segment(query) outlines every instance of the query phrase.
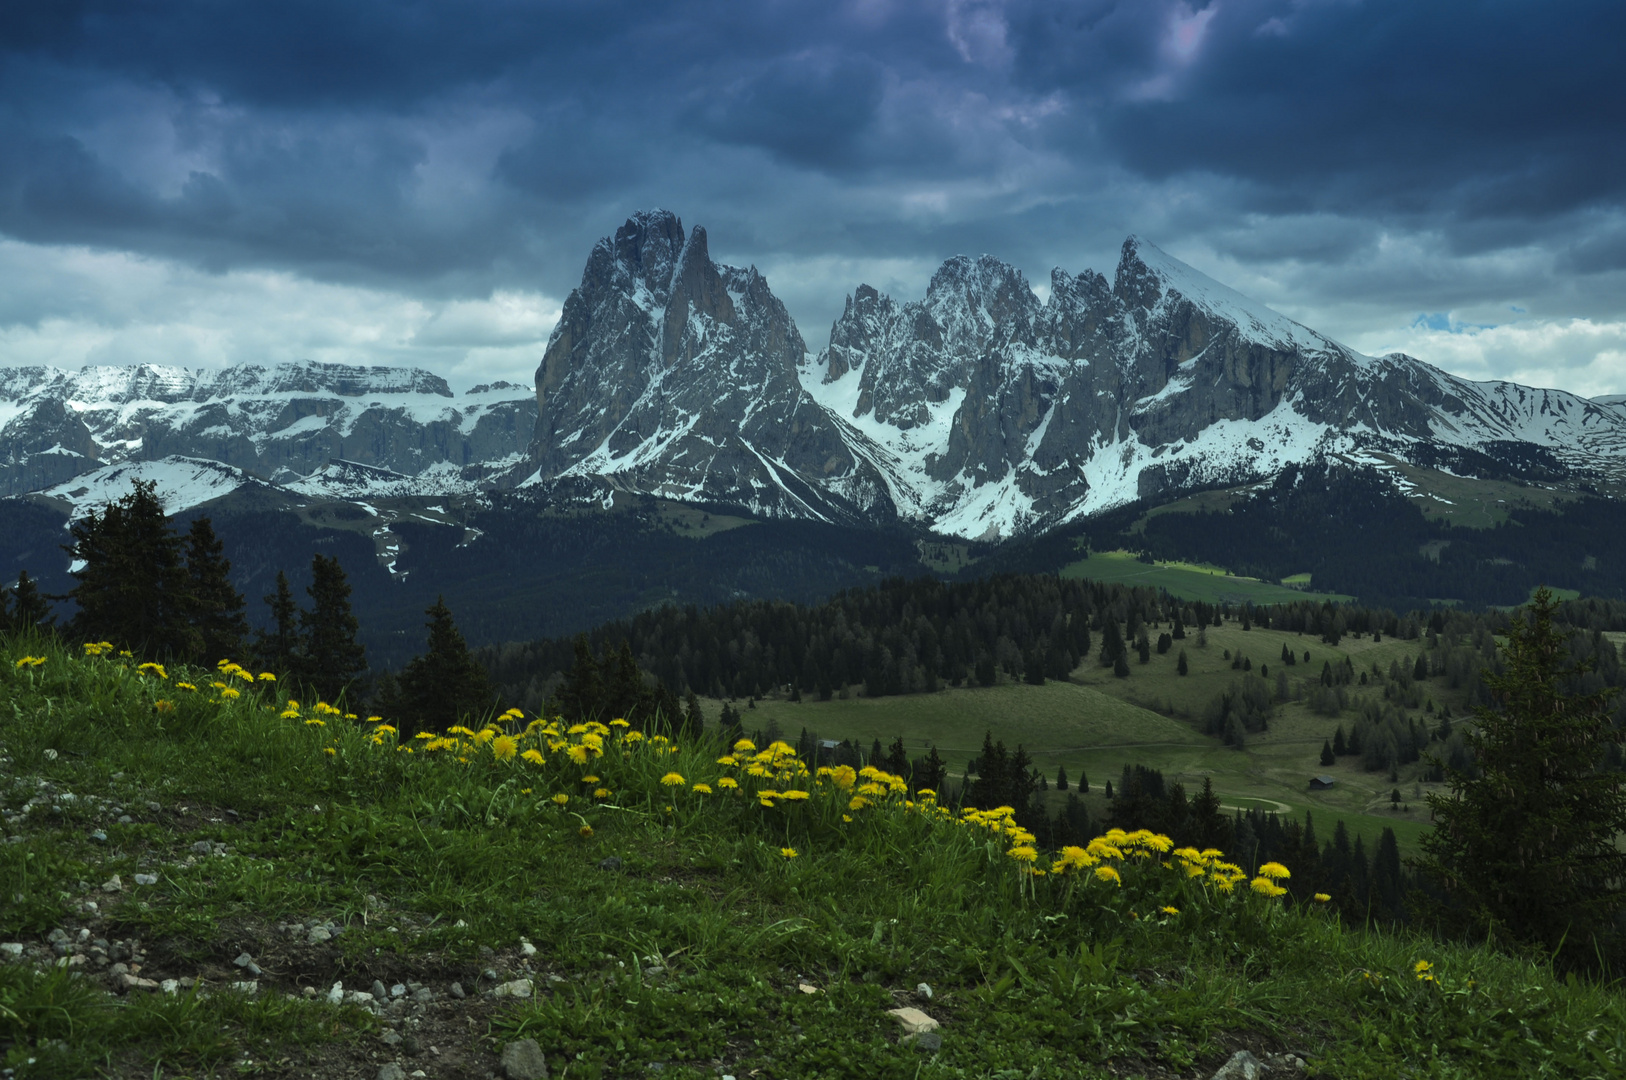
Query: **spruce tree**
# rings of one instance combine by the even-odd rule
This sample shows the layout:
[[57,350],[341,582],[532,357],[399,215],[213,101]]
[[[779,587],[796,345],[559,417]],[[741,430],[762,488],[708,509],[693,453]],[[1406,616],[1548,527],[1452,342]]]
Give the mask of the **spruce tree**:
[[337,558],[315,555],[312,561],[312,583],[306,590],[312,601],[311,609],[299,612],[300,644],[296,673],[301,682],[310,687],[321,700],[331,703],[366,669],[365,649],[357,640],[359,624],[350,607],[351,588]]
[[52,624],[49,603],[39,591],[37,584],[25,570],[21,570],[14,586],[0,589],[0,627],[15,633],[49,630]]
[[1626,774],[1605,766],[1623,743],[1623,732],[1611,722],[1608,689],[1585,690],[1582,678],[1591,665],[1571,663],[1567,634],[1554,627],[1555,601],[1544,587],[1509,623],[1501,673],[1488,670],[1481,675],[1494,704],[1476,708],[1477,729],[1465,733],[1477,767],[1473,775],[1449,763],[1445,770],[1449,793],[1427,796],[1436,826],[1421,841],[1424,855],[1413,864],[1448,900],[1430,912],[1446,926],[1479,936],[1490,930],[1540,947],[1569,965],[1616,953],[1616,921],[1626,900],[1626,856],[1616,841],[1626,830]]
[[1063,792],[1068,791],[1069,785],[1065,765],[1058,766],[1056,782],[1056,789]]
[[1334,765],[1336,760],[1332,744],[1328,741],[1324,740],[1324,744],[1320,757],[1320,765],[1326,767]]
[[1185,650],[1183,647],[1178,654],[1177,663],[1177,669],[1178,675],[1183,676],[1187,675],[1189,670],[1188,658]]
[[485,669],[475,660],[442,597],[437,597],[437,603],[424,612],[428,617],[426,651],[409,662],[399,676],[400,698],[395,719],[402,730],[442,732],[453,725],[491,709],[492,697]]
[[199,651],[194,658],[207,665],[223,659],[240,660],[248,628],[243,598],[229,580],[230,563],[224,556],[224,544],[215,536],[210,518],[200,516],[191,523],[186,540],[186,566],[192,623],[197,635]]
[[1121,654],[1114,660],[1113,671],[1115,676],[1121,678],[1127,678],[1130,674],[1130,669],[1125,655]]
[[65,547],[81,567],[71,573],[77,583],[69,595],[79,607],[69,626],[73,636],[86,641],[106,640],[144,655],[172,659],[190,659],[198,652],[199,638],[190,622],[189,584],[180,541],[168,524],[153,481],[135,481],[132,492],[77,521],[69,528],[73,543]]
[[294,671],[299,647],[298,616],[299,612],[285,572],[279,570],[274,593],[265,595],[262,600],[270,609],[272,621],[271,629],[257,631],[254,651],[260,666],[273,672],[286,674]]

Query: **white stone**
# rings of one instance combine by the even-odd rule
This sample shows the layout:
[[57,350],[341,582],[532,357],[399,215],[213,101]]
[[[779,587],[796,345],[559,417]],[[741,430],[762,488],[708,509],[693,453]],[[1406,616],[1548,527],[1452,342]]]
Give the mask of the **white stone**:
[[344,997],[343,982],[335,982],[327,995],[327,1000],[330,1004],[337,1005],[343,1002]]
[[888,1010],[887,1014],[895,1018],[904,1029],[907,1035],[915,1035],[935,1031],[940,1027],[938,1021],[921,1011],[910,1006]]
[[520,998],[528,998],[532,996],[533,988],[532,980],[523,978],[500,984],[493,989],[493,996],[499,998],[509,997]]

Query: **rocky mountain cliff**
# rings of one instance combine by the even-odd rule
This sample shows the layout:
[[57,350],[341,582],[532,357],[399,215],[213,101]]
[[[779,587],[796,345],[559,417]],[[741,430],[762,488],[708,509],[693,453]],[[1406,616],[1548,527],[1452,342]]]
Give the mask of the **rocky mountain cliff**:
[[900,516],[947,535],[993,540],[1046,528],[1141,498],[1158,501],[1191,489],[1263,481],[1288,464],[1331,453],[1385,467],[1414,461],[1447,466],[1463,454],[1505,463],[1513,471],[1618,483],[1626,472],[1626,406],[1510,384],[1463,381],[1408,356],[1366,357],[1229,289],[1136,237],[1126,240],[1114,277],[1054,270],[1048,300],[1041,302],[1018,270],[992,257],[948,259],[933,276],[924,299],[901,303],[864,284],[853,293],[819,355],[798,355],[802,340],[759,274],[711,264],[698,227],[686,239],[675,215],[657,212],[638,215],[596,247],[537,374],[539,423],[528,485],[594,477],[607,486],[746,505],[768,514]]

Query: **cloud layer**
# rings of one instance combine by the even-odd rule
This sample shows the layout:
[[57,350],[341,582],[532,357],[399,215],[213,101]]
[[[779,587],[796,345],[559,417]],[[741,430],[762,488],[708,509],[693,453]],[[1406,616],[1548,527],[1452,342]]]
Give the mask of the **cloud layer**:
[[[1577,328],[1626,324],[1626,104],[1611,63],[1626,22],[1619,4],[1407,3],[1396,0],[1072,0],[532,2],[489,0],[253,5],[82,0],[0,10],[0,362],[142,359],[206,362],[305,355],[420,364],[473,381],[528,369],[591,244],[636,209],[664,205],[707,227],[717,257],[760,266],[815,344],[858,281],[916,295],[939,260],[959,252],[999,254],[1042,282],[1051,266],[1110,268],[1119,241],[1133,231],[1325,332],[1363,348],[1385,341],[1474,377],[1511,376],[1588,392],[1626,392],[1617,343]],[[1419,314],[1455,317],[1442,331],[1415,332]]]

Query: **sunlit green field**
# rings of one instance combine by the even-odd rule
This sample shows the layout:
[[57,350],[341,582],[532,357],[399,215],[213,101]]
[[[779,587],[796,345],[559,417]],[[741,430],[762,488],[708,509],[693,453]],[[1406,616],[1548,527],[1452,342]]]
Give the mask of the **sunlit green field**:
[[[1412,847],[1428,825],[1423,795],[1434,786],[1420,782],[1418,765],[1403,767],[1397,784],[1384,773],[1364,773],[1357,758],[1345,757],[1329,768],[1319,765],[1320,750],[1341,723],[1350,730],[1354,716],[1319,717],[1297,702],[1279,705],[1273,725],[1238,751],[1199,731],[1202,708],[1238,677],[1225,653],[1248,656],[1257,672],[1263,663],[1274,681],[1285,644],[1299,661],[1287,670],[1291,679],[1318,678],[1324,662],[1350,657],[1358,672],[1416,660],[1419,642],[1345,638],[1336,649],[1311,636],[1228,624],[1207,629],[1207,647],[1198,647],[1194,630],[1163,657],[1154,652],[1148,664],[1131,663],[1131,677],[1120,680],[1092,661],[1077,668],[1069,682],[1032,686],[1007,678],[993,688],[946,689],[935,694],[874,698],[856,696],[827,702],[762,699],[753,710],[740,702],[747,730],[765,729],[771,719],[792,740],[805,728],[819,739],[853,739],[867,749],[877,738],[886,746],[900,735],[913,754],[935,744],[957,777],[980,748],[985,731],[1012,747],[1020,742],[1053,783],[1057,767],[1064,765],[1075,784],[1081,774],[1090,778],[1089,802],[1097,815],[1106,813],[1103,785],[1129,763],[1156,767],[1191,791],[1210,778],[1227,806],[1273,810],[1299,817],[1310,811],[1324,840],[1339,817],[1370,845],[1385,826],[1392,827],[1403,847]],[[1462,702],[1437,679],[1428,690],[1436,703],[1463,714]],[[1334,775],[1336,785],[1325,791],[1308,790],[1311,776]],[[1177,658],[1182,645],[1187,652],[1189,675],[1177,675]],[[1391,810],[1391,791],[1402,792],[1402,811]],[[707,702],[706,714],[714,720],[722,702]],[[1058,806],[1063,797],[1052,789],[1048,798]]]
[[1063,578],[1085,578],[1105,582],[1161,588],[1182,599],[1215,602],[1270,604],[1307,600],[1349,600],[1353,598],[1339,594],[1313,592],[1229,574],[1221,568],[1181,562],[1141,563],[1132,553],[1117,551],[1094,553],[1063,568],[1060,573]]

